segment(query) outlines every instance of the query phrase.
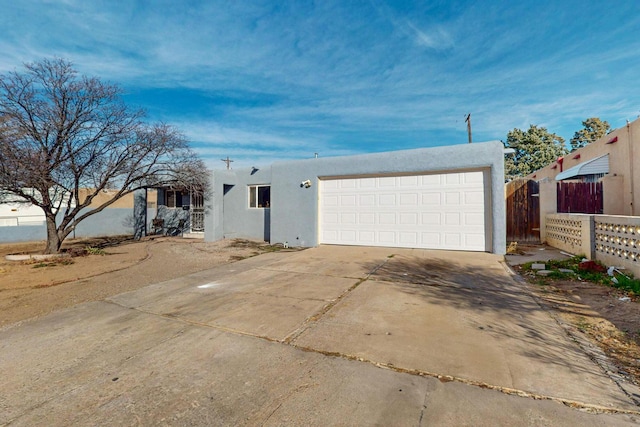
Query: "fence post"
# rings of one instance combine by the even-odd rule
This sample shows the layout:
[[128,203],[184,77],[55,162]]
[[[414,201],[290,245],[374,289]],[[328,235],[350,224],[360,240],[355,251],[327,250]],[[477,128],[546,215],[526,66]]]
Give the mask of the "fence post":
[[589,260],[594,260],[596,256],[595,233],[595,215],[585,215],[581,221],[582,247],[582,251]]

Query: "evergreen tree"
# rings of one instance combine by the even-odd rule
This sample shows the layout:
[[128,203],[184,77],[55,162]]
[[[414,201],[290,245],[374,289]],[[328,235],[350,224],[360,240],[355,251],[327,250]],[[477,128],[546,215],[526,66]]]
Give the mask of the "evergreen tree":
[[563,138],[553,133],[551,133],[545,128],[534,125],[530,125],[529,129],[525,131],[515,128],[507,134],[507,140],[505,144],[505,148],[512,148],[515,152],[505,157],[505,178],[510,181],[515,178],[525,176],[551,163],[568,152],[565,146]]
[[611,127],[607,121],[603,121],[596,117],[591,117],[582,122],[584,128],[576,132],[570,141],[571,147],[571,151],[575,151],[577,149],[585,146],[590,143],[591,143],[605,135],[611,131]]

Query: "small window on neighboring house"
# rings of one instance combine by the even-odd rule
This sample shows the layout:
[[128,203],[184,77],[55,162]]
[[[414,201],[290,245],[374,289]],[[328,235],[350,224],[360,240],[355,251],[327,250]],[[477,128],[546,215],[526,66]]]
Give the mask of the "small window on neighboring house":
[[166,193],[166,206],[169,208],[173,208],[182,207],[182,193],[179,191],[167,190]]
[[270,186],[264,185],[256,185],[254,186],[249,186],[249,208],[270,208]]

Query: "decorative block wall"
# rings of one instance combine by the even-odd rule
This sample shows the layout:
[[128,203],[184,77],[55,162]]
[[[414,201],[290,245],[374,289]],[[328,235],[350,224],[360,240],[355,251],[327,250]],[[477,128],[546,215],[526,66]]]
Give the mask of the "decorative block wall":
[[640,217],[620,216],[603,216],[597,215],[594,217],[595,235],[595,242],[596,258],[607,265],[612,266],[624,267],[633,272],[636,277],[640,277]]
[[594,259],[593,243],[593,223],[591,215],[577,214],[547,214],[545,223],[546,231],[546,241],[549,245],[573,254],[581,254],[591,259]]
[[546,241],[549,245],[573,254],[585,254],[588,258],[598,260],[609,266],[621,267],[633,273],[634,277],[640,277],[640,217],[608,215],[562,214],[547,214],[546,219]]

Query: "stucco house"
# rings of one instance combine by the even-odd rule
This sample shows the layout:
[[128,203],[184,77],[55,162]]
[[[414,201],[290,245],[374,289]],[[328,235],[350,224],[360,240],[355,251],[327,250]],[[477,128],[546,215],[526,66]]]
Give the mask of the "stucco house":
[[588,145],[572,152],[526,177],[540,182],[541,215],[551,212],[555,212],[556,182],[561,181],[601,182],[603,195],[603,214],[610,215],[622,215],[633,216],[640,215],[640,118],[617,129]]
[[204,229],[204,197],[202,192],[190,191],[182,188],[168,187],[159,187],[154,190],[157,192],[157,213],[152,225],[152,232],[174,234],[178,233],[183,235],[186,233],[193,237],[203,237]]
[[[143,190],[127,194],[100,212],[87,218],[79,224],[71,237],[93,237],[97,236],[131,234],[140,236],[145,234],[145,222],[150,223],[152,218],[156,216],[156,191],[151,189],[147,193]],[[42,240],[46,239],[46,229],[44,213],[40,208],[13,197],[0,204],[0,242],[18,242]],[[104,190],[96,195],[89,208],[94,208],[113,198],[116,192],[115,190]],[[67,195],[61,205],[61,212],[67,206],[67,202],[71,202],[73,207],[73,199]],[[79,189],[79,199],[84,200],[90,191],[86,189]]]
[[307,247],[329,244],[482,251],[504,254],[506,250],[505,226],[503,145],[499,142],[480,143],[329,158],[318,158],[278,162],[266,167],[214,171],[205,220],[205,241],[238,237],[264,239],[272,244]]

